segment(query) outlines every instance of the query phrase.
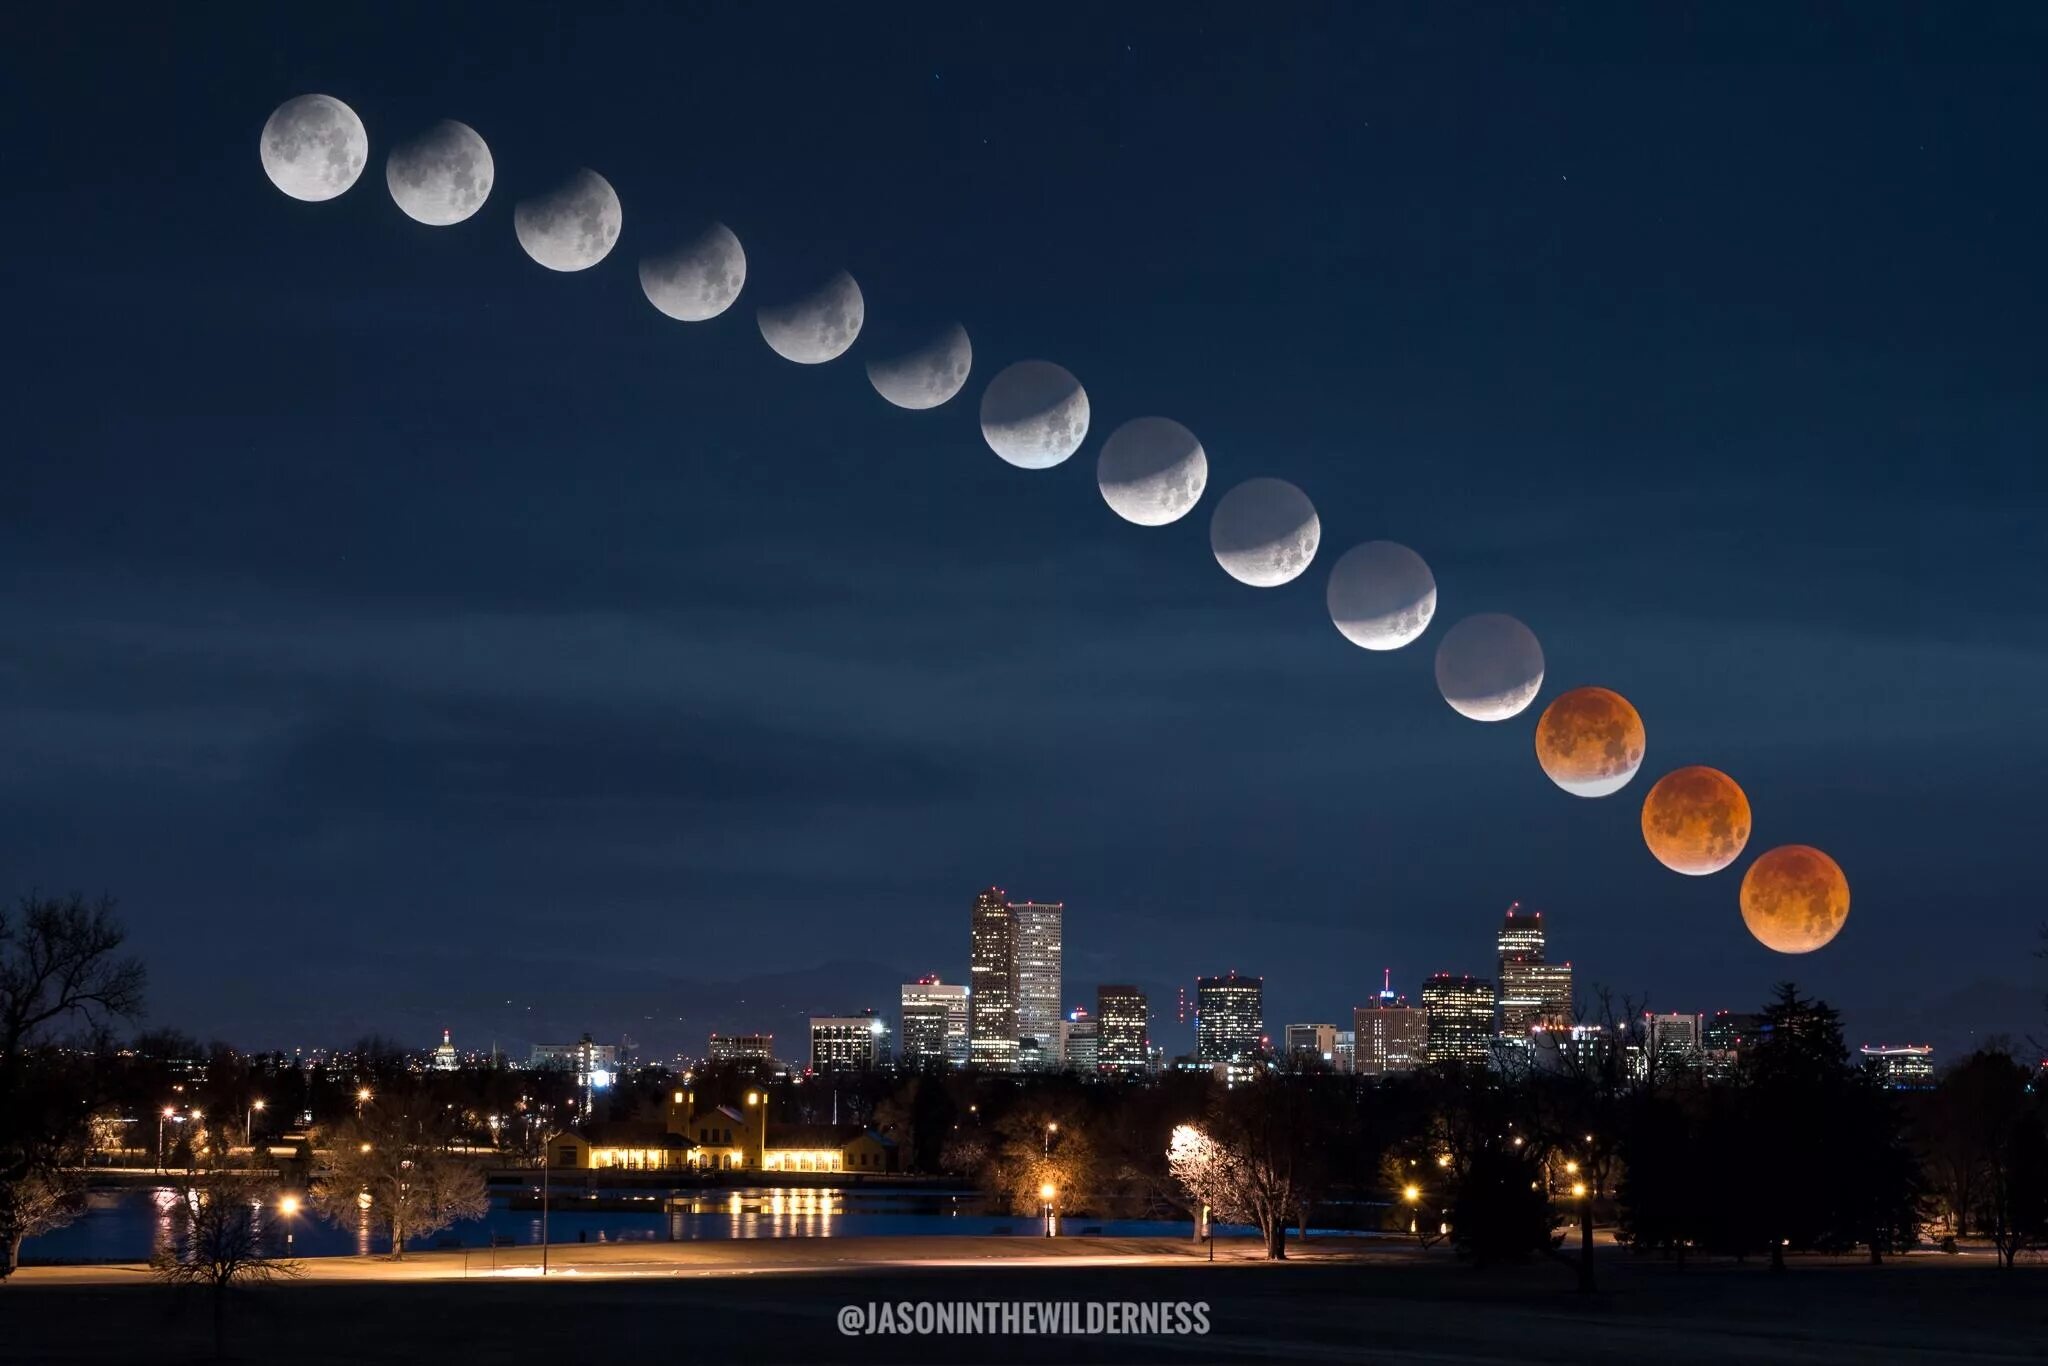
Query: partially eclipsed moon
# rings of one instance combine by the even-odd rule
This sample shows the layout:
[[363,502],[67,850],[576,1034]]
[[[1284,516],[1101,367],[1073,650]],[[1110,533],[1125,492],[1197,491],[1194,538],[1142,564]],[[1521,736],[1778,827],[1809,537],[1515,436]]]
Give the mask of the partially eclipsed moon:
[[1385,651],[1401,648],[1421,636],[1431,622],[1437,603],[1437,587],[1428,565],[1413,550],[1392,541],[1374,541],[1351,547],[1332,567],[1325,598],[1334,624],[1349,641],[1367,650]]
[[1142,526],[1161,526],[1178,520],[1193,509],[1206,487],[1207,460],[1200,442],[1182,424],[1163,417],[1139,417],[1123,424],[1106,440],[1098,458],[1098,486],[1107,505],[1123,519]]
[[1461,619],[1442,637],[1435,660],[1435,676],[1442,696],[1452,708],[1470,719],[1493,722],[1511,718],[1527,708],[1540,691],[1546,663],[1535,633],[1513,616],[1483,612]]
[[985,442],[1006,462],[1024,469],[1049,469],[1067,460],[1083,443],[1091,420],[1088,396],[1076,378],[1062,367],[1039,359],[1016,362],[998,373],[984,392],[979,412]]
[[490,193],[494,178],[494,163],[485,141],[470,127],[454,120],[442,120],[416,137],[394,148],[387,159],[386,176],[388,189],[399,208],[416,221],[432,226],[447,226],[466,220],[479,210]]
[[1640,819],[1645,842],[1655,857],[1668,868],[1687,875],[1704,876],[1728,867],[1741,853],[1751,832],[1751,808],[1743,791],[1729,775],[1708,766],[1691,766],[1673,770],[1658,781],[1646,795]]
[[1851,901],[1847,878],[1838,864],[1821,850],[1805,845],[1785,845],[1768,850],[1750,866],[1741,883],[1739,898],[1744,922],[1756,940],[1774,951],[1790,954],[1812,952],[1831,942],[1845,925]]
[[661,313],[680,321],[702,321],[718,316],[731,306],[743,288],[746,269],[745,254],[737,237],[723,223],[713,223],[695,238],[666,253],[647,256],[639,262],[639,278],[647,298]]
[[1276,587],[1290,582],[1307,570],[1319,546],[1320,521],[1309,498],[1294,484],[1275,478],[1261,477],[1245,481],[1229,490],[1219,501],[1212,516],[1210,534],[1212,551],[1222,568],[1235,580],[1256,587]]
[[296,199],[315,203],[335,198],[354,186],[368,158],[368,137],[359,116],[344,102],[325,94],[306,94],[279,105],[266,122],[259,140],[260,157],[266,174],[280,191]]
[[972,361],[972,346],[964,327],[956,322],[938,332],[922,346],[893,358],[869,361],[865,369],[876,392],[893,405],[910,410],[926,410],[940,406],[958,394],[968,378]]
[[864,299],[853,276],[841,270],[811,293],[783,304],[759,308],[756,322],[765,341],[778,355],[793,362],[806,365],[826,363],[842,355],[856,340],[864,321]]
[[617,195],[610,184],[593,170],[580,169],[554,190],[519,202],[514,208],[515,235],[531,258],[548,269],[564,272],[582,271],[602,262],[616,243],[622,227],[622,209]]
[[1610,795],[1625,786],[1638,771],[1646,751],[1646,732],[1639,713],[1624,697],[1603,687],[1581,687],[1559,695],[1540,717],[1535,734],[1535,752],[1544,771],[1560,788],[1576,796],[1592,798]]

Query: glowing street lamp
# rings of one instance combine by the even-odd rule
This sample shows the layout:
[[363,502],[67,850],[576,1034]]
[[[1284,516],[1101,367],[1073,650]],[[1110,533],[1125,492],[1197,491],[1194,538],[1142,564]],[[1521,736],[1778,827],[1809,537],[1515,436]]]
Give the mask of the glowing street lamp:
[[1404,1188],[1404,1197],[1409,1203],[1414,1204],[1418,1202],[1420,1197],[1420,1187],[1411,1183]]
[[1584,1198],[1587,1192],[1587,1188],[1584,1182],[1575,1182],[1571,1188],[1571,1192],[1574,1198]]
[[245,1146],[253,1148],[252,1129],[254,1112],[266,1109],[266,1101],[256,1098],[245,1111]]
[[1049,1238],[1054,1236],[1054,1202],[1057,1192],[1055,1185],[1051,1181],[1041,1185],[1040,1194],[1044,1204],[1045,1236]]
[[299,1210],[299,1202],[296,1197],[287,1195],[280,1200],[279,1209],[284,1222],[286,1235],[285,1244],[286,1256],[290,1257],[293,1244],[293,1227],[292,1220]]
[[363,1086],[356,1091],[356,1112],[359,1119],[361,1116],[363,1107],[372,1097],[371,1088]]

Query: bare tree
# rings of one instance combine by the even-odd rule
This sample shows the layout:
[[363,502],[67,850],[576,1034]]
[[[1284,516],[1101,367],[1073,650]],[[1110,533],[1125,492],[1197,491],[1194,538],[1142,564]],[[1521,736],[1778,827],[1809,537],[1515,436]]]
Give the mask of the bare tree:
[[1269,1259],[1284,1260],[1286,1229],[1313,1191],[1319,1170],[1314,1117],[1308,1110],[1306,1095],[1286,1077],[1270,1076],[1220,1093],[1202,1124],[1176,1127],[1168,1148],[1169,1169],[1190,1194],[1228,1222],[1254,1224],[1261,1232]]
[[91,1031],[140,1013],[143,971],[139,963],[118,953],[124,938],[108,900],[46,899],[30,895],[12,910],[0,909],[0,1250],[0,1278],[13,1273],[24,1239],[67,1224],[81,1205],[82,1185],[79,1173],[89,1142],[90,1078],[73,1060],[46,1045],[57,1026],[81,1024]]
[[332,1222],[345,1225],[359,1218],[363,1210],[387,1233],[393,1260],[402,1259],[408,1239],[437,1233],[464,1219],[481,1217],[489,1207],[483,1173],[473,1160],[452,1150],[453,1132],[439,1110],[400,1097],[367,1105],[362,1117],[340,1125],[325,1138],[327,1173],[313,1183],[314,1207]]
[[297,1263],[271,1257],[265,1252],[258,1210],[270,1204],[277,1193],[274,1179],[229,1167],[228,1134],[217,1131],[201,1135],[193,1146],[200,1158],[182,1174],[174,1188],[170,1238],[151,1260],[152,1273],[168,1283],[206,1288],[210,1291],[216,1358],[224,1354],[226,1300],[234,1286],[263,1283],[298,1274]]

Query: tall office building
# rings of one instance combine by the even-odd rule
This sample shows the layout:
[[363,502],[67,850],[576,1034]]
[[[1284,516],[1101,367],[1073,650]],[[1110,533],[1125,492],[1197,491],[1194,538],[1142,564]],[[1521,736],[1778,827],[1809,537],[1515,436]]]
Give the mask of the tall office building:
[[1018,1022],[1017,998],[1018,971],[1015,923],[1003,889],[991,887],[978,894],[972,912],[970,952],[970,1061],[978,1068],[1004,1072],[1016,1070]]
[[1427,1062],[1427,1016],[1425,1010],[1410,1006],[1387,986],[1377,997],[1374,1005],[1357,1007],[1353,1011],[1353,1068],[1359,1076],[1382,1077],[1412,1072]]
[[1880,1085],[1888,1089],[1903,1090],[1930,1089],[1934,1084],[1934,1070],[1931,1045],[1866,1045],[1859,1049],[1862,1064],[1874,1074]]
[[1145,993],[1135,985],[1105,984],[1097,988],[1098,1068],[1103,1071],[1136,1075],[1145,1072],[1148,1066],[1149,1028],[1148,1000]]
[[1754,1050],[1763,1035],[1765,1021],[1760,1014],[1722,1010],[1705,1019],[1702,1031],[1702,1062],[1708,1080],[1723,1081],[1733,1078],[1744,1056]]
[[1433,1064],[1452,1062],[1482,1064],[1491,1061],[1495,1010],[1495,984],[1485,979],[1439,972],[1426,979],[1421,994],[1423,1009],[1426,1014],[1427,1060]]
[[1509,905],[1498,937],[1500,1030],[1503,1040],[1525,1045],[1532,1029],[1567,1030],[1572,1022],[1572,969],[1569,963],[1552,964],[1545,961],[1546,943],[1542,912],[1523,912],[1519,902]]
[[[964,1066],[968,1056],[969,1020],[969,995],[965,985],[943,983],[933,974],[901,986],[902,1034],[902,1054],[905,1062],[915,1068],[933,1065]],[[913,1042],[912,1017],[917,1018],[916,1038]]]
[[759,1034],[733,1035],[713,1033],[709,1036],[707,1057],[714,1063],[749,1062],[774,1062],[773,1034]]
[[1262,978],[1240,976],[1233,971],[1224,976],[1197,978],[1197,1059],[1205,1064],[1247,1058],[1258,1050],[1263,1036]]
[[870,1070],[889,1062],[891,1053],[886,1022],[869,1010],[858,1017],[811,1017],[812,1071],[819,1073],[853,1070]]
[[1648,1055],[1656,1075],[1661,1078],[1700,1070],[1702,1063],[1702,1023],[1699,1014],[1664,1013],[1649,1015]]
[[1100,1035],[1099,1022],[1085,1008],[1076,1006],[1069,1013],[1064,1025],[1063,1057],[1065,1069],[1084,1074],[1093,1074],[1098,1070],[1100,1059]]
[[1337,1063],[1337,1030],[1333,1024],[1303,1023],[1287,1025],[1284,1033],[1286,1058],[1293,1063],[1319,1063],[1335,1070]]
[[1014,927],[1016,974],[1016,1027],[1020,1060],[1035,1054],[1039,1068],[1056,1069],[1061,1066],[1062,935],[1063,903],[1016,902],[1009,905]]

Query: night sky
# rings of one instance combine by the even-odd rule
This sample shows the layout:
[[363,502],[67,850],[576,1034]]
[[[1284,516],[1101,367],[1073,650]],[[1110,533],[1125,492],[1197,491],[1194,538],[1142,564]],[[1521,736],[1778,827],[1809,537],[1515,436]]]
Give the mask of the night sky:
[[[1554,957],[1663,1009],[1751,1008],[1788,974],[1846,1009],[1854,1042],[2042,1029],[2041,773],[2048,764],[2048,575],[2042,564],[2048,36],[2035,12],[1776,7],[1529,7],[1513,20],[1431,6],[854,8],[796,5],[583,17],[494,3],[461,9],[14,7],[3,22],[8,369],[0,530],[0,866],[5,888],[113,893],[151,970],[151,1022],[252,1046],[344,1044],[363,1031],[477,1047],[592,1034],[699,1052],[709,1028],[772,1028],[798,1056],[801,1015],[883,1008],[906,973],[965,980],[968,906],[984,884],[1067,905],[1067,996],[1133,978],[1156,992],[1227,967],[1266,976],[1268,1022],[1347,1019],[1388,968],[1410,994],[1430,970],[1493,973],[1492,933],[1511,899],[1548,912]],[[1753,943],[1735,908],[1739,872],[1680,878],[1650,859],[1635,824],[1650,779],[1686,762],[1726,768],[1755,806],[1751,854],[1794,840],[1829,850],[1855,888],[1847,930],[1820,954],[1787,960]],[[1543,777],[1529,739],[1541,703],[1584,682],[1625,692],[1649,725],[1646,772],[1614,799],[1575,800]],[[1368,655],[1332,629],[1322,581],[1345,546],[1383,536],[1417,547],[1437,572],[1438,621],[1415,647]],[[1498,726],[1462,720],[1435,693],[1430,658],[1446,625],[1489,609],[1523,617],[1550,661],[1539,707]],[[1318,564],[1284,589],[1240,586],[1209,555],[1206,513],[1224,489],[1256,474],[1297,481],[1323,518]],[[1185,422],[1209,451],[1210,490],[1193,516],[1159,530],[1120,522],[1093,487],[1101,438],[1153,412]],[[1012,469],[981,442],[974,405],[997,368],[1030,356],[1067,365],[1093,401],[1089,443],[1054,471]],[[257,134],[277,103],[311,90],[345,99],[369,127],[372,160],[353,191],[322,205],[280,195],[258,165]],[[446,116],[490,142],[498,185],[475,219],[430,229],[401,215],[382,183],[391,144]],[[511,206],[587,164],[619,189],[625,232],[597,269],[557,276],[519,251]],[[739,234],[750,273],[738,306],[706,324],[671,322],[641,296],[635,261],[714,217]],[[761,343],[752,307],[842,266],[866,293],[868,330],[840,362],[792,366]],[[860,362],[956,317],[973,337],[976,373],[953,403],[921,414],[882,403]]]

